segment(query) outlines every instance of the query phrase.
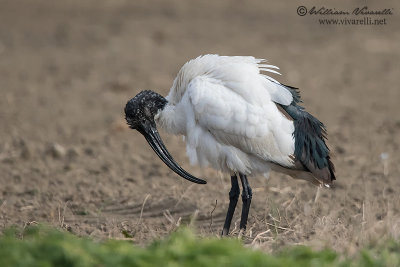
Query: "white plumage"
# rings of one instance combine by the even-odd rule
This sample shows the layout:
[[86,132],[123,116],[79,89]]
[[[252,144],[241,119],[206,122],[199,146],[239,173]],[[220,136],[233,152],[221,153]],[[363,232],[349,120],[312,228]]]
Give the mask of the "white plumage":
[[325,143],[326,133],[324,124],[299,105],[300,95],[296,88],[281,84],[264,73],[266,72],[277,73],[277,67],[265,64],[265,60],[257,59],[253,57],[230,57],[214,55],[205,55],[187,62],[180,70],[166,99],[154,91],[143,91],[127,102],[125,109],[126,120],[130,127],[140,132],[163,162],[176,173],[185,179],[198,184],[206,184],[204,180],[195,177],[183,169],[172,157],[163,143],[156,127],[156,123],[168,132],[185,136],[187,153],[192,163],[211,167],[231,174],[231,189],[229,193],[229,205],[223,229],[222,235],[228,235],[233,216],[240,193],[238,177],[242,185],[242,210],[240,224],[241,231],[246,229],[247,222],[252,196],[252,191],[246,175],[262,173],[266,176],[271,169],[288,174],[295,178],[309,181],[315,184],[331,184],[335,179],[334,166],[330,159],[329,149]]
[[175,134],[183,134],[186,138],[186,150],[192,164],[199,164],[203,166],[211,166],[218,170],[226,172],[248,174],[262,173],[266,175],[271,168],[285,167],[290,168],[294,167],[293,157],[295,146],[293,134],[294,130],[293,121],[285,116],[278,108],[276,103],[288,105],[293,101],[292,94],[286,88],[263,72],[279,73],[273,69],[279,69],[275,66],[265,64],[265,60],[248,57],[232,57],[213,55],[205,55],[187,62],[180,70],[167,97],[168,104],[155,117],[156,123],[168,132]]

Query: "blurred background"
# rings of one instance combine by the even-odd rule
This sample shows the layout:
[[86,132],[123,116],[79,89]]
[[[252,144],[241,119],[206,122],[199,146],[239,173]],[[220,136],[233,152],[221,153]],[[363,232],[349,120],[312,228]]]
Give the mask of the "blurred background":
[[[134,242],[142,244],[171,232],[179,225],[192,221],[200,235],[218,235],[222,227],[228,202],[229,176],[189,165],[181,137],[162,134],[170,151],[183,167],[208,182],[206,186],[191,184],[176,176],[154,154],[141,135],[128,129],[124,120],[123,108],[128,100],[142,90],[151,89],[166,96],[179,69],[185,62],[202,54],[247,55],[268,59],[269,63],[280,67],[281,76],[274,76],[278,81],[300,88],[305,108],[325,123],[337,173],[337,184],[332,190],[318,189],[304,182],[273,173],[268,181],[262,177],[252,177],[250,183],[255,190],[245,242],[269,250],[288,244],[310,244],[317,247],[329,245],[338,250],[355,250],[364,244],[385,236],[398,237],[400,232],[399,165],[400,96],[398,83],[400,54],[399,3],[395,1],[329,1],[324,6],[339,9],[352,9],[365,6],[377,10],[391,8],[394,15],[386,16],[386,25],[320,25],[316,16],[299,16],[296,12],[298,6],[322,6],[320,1],[192,1],[129,1],[119,0],[23,1],[0,1],[0,227],[31,224],[36,222],[54,225],[80,235],[87,235],[97,238],[133,238]],[[236,212],[233,232],[235,235],[240,214]],[[256,235],[268,229],[272,230],[255,240]]]

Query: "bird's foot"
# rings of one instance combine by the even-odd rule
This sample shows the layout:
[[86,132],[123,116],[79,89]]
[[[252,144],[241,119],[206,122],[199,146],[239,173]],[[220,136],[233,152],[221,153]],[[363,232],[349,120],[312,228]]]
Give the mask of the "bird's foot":
[[229,230],[225,228],[224,228],[221,233],[221,237],[224,237],[229,235]]

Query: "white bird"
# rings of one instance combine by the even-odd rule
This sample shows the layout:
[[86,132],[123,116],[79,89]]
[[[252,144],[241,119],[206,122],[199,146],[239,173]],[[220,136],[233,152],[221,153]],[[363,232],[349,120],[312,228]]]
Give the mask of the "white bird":
[[184,178],[196,183],[205,184],[206,182],[191,175],[181,168],[167,151],[158,133],[156,124],[170,133],[185,136],[187,154],[192,164],[198,164],[202,166],[210,166],[217,170],[231,174],[231,190],[229,194],[230,202],[222,234],[227,236],[240,192],[237,175],[240,177],[243,189],[242,198],[243,203],[240,226],[240,230],[245,230],[252,196],[252,191],[247,179],[247,175],[266,174],[271,170],[285,173],[297,179],[303,179],[316,184],[329,186],[335,178],[334,166],[330,160],[329,150],[325,142],[326,130],[322,123],[299,106],[300,96],[297,88],[284,85],[265,74],[266,72],[279,74],[276,66],[266,64],[265,60],[247,56],[231,56],[205,55],[189,61],[180,70],[166,98],[152,91],[142,91],[128,102],[125,108],[126,120],[130,127],[142,133],[152,148],[168,167]]

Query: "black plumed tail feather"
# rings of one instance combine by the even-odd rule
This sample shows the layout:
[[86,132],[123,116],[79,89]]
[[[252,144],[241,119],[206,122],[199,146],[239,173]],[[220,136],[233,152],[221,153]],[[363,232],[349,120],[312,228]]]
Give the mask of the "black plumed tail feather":
[[303,166],[314,175],[317,179],[321,180],[325,183],[330,183],[336,179],[334,172],[335,172],[334,164],[332,162],[330,158],[330,152],[325,142],[326,138],[326,129],[322,122],[307,112],[306,112],[304,108],[298,105],[301,101],[299,90],[294,87],[283,85],[290,91],[293,97],[292,103],[288,106],[280,105],[294,121],[294,126],[295,152],[294,152],[296,160],[300,161]]

